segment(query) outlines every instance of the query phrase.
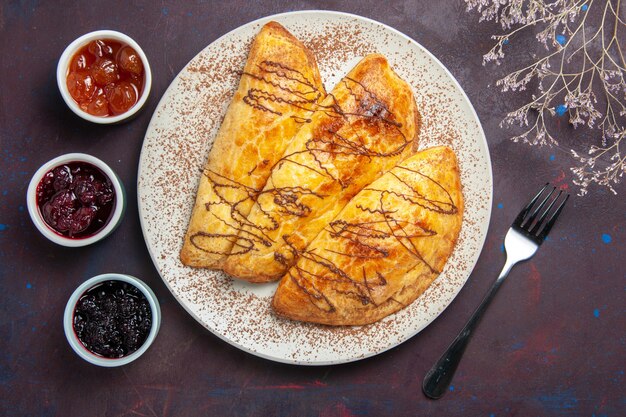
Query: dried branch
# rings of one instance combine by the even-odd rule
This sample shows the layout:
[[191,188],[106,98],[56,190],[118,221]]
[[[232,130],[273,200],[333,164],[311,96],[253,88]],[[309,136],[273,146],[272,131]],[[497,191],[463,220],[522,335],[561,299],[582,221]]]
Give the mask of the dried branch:
[[568,115],[570,123],[576,128],[580,126],[598,133],[597,145],[589,145],[588,156],[582,156],[573,150],[569,151],[578,164],[571,169],[575,176],[574,184],[580,186],[579,195],[586,194],[590,185],[595,184],[606,187],[616,195],[615,187],[626,172],[626,157],[620,148],[621,141],[626,137],[626,62],[623,48],[626,25],[626,0],[623,5],[621,0],[465,0],[468,11],[475,10],[481,15],[479,21],[499,22],[505,34],[491,36],[497,42],[483,57],[483,65],[491,62],[500,65],[504,59],[508,45],[524,30],[535,30],[537,41],[545,47],[546,53],[528,66],[514,71],[496,82],[503,92],[524,91],[532,80],[538,81],[538,93],[532,95],[532,101],[508,113],[501,123],[502,127],[520,126],[527,130],[511,139],[534,145],[556,145],[558,140],[549,132],[546,118]]

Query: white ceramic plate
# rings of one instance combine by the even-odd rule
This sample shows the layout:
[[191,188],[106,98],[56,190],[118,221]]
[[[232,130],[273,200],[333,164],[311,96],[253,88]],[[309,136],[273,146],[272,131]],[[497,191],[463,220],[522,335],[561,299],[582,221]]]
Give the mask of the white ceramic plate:
[[[312,365],[344,363],[376,355],[409,339],[434,320],[450,303],[463,286],[471,272],[482,248],[490,219],[492,192],[492,173],[487,143],[476,113],[459,84],[439,61],[415,41],[388,26],[359,16],[327,11],[301,11],[271,16],[241,26],[207,46],[176,77],[162,98],[147,130],[140,159],[138,178],[138,200],[143,232],[151,256],[164,281],[176,298],[192,316],[218,337],[247,352],[279,362]],[[234,280],[222,273],[182,266],[178,256],[194,201],[199,177],[227,106],[237,86],[250,43],[262,25],[271,20],[278,21],[315,52],[328,91],[364,55],[374,52],[383,53],[399,75],[412,86],[423,121],[420,148],[446,143],[456,151],[460,165],[466,211],[459,241],[443,272],[429,289],[409,307],[377,323],[368,326],[334,328],[291,321],[274,317],[269,303],[277,284],[253,285]]]

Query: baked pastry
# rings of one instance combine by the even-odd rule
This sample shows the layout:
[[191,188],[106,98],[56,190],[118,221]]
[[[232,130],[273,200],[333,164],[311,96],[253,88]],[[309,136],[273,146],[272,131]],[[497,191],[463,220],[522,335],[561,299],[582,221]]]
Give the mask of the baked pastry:
[[296,320],[333,325],[361,325],[374,322],[409,305],[429,286],[442,270],[456,243],[462,223],[463,201],[457,163],[453,151],[446,147],[435,147],[420,152],[397,166],[357,194],[300,255],[297,264],[290,269],[281,281],[273,299],[273,308],[279,315]]
[[335,216],[355,194],[397,163],[412,154],[419,130],[420,120],[411,87],[392,70],[384,55],[374,54],[363,58],[320,104],[320,109],[311,117],[311,123],[305,125],[298,132],[280,160],[276,163],[266,184],[243,226],[233,250],[223,265],[223,270],[233,276],[255,282],[265,282],[279,279],[295,262],[298,254]]
[[[271,22],[265,25],[253,41],[237,90],[229,106],[210,153],[199,183],[196,200],[180,256],[182,262],[189,266],[219,268],[221,261],[231,250],[242,224],[249,212],[258,193],[264,186],[272,168],[282,155],[297,131],[309,121],[317,103],[326,96],[314,55],[279,23]],[[243,248],[235,247],[235,254]]]

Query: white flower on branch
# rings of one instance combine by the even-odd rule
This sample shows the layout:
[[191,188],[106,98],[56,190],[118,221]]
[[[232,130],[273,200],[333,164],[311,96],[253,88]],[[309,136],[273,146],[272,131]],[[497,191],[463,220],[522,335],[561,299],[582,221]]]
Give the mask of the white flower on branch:
[[603,82],[606,89],[614,95],[618,95],[623,94],[624,99],[626,99],[626,83],[624,77],[624,73],[620,70],[609,70],[603,72]]

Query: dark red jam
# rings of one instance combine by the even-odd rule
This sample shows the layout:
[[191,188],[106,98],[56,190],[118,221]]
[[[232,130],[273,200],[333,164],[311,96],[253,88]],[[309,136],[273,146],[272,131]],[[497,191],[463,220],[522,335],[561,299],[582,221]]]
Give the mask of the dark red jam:
[[75,308],[73,320],[74,330],[79,340],[88,350],[97,355],[107,358],[121,358],[138,350],[145,342],[152,326],[152,315],[149,303],[143,293],[136,287],[128,283],[120,281],[106,281],[90,289],[80,298]]
[[43,219],[47,225],[59,234],[66,237],[79,239],[92,236],[107,225],[112,215],[116,199],[115,192],[110,179],[99,169],[93,165],[85,162],[72,162],[56,167],[45,174],[37,187],[37,204]]

